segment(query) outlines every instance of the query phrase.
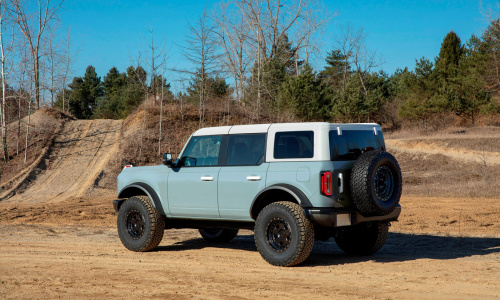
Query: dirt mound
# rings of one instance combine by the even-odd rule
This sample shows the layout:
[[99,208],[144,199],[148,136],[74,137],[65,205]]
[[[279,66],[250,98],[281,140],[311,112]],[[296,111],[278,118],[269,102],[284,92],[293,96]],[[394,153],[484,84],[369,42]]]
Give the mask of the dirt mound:
[[61,110],[50,107],[45,107],[47,108],[43,108],[38,111],[40,113],[51,117],[55,119],[64,120],[76,120],[76,118],[70,114],[71,113],[61,111]]
[[56,136],[52,145],[42,161],[28,179],[24,181],[22,186],[18,187],[14,196],[4,201],[14,203],[35,203],[57,201],[63,201],[71,197],[80,197],[86,194],[92,186],[96,186],[104,174],[104,170],[111,157],[115,155],[118,148],[122,120],[77,120],[66,123],[60,133]]

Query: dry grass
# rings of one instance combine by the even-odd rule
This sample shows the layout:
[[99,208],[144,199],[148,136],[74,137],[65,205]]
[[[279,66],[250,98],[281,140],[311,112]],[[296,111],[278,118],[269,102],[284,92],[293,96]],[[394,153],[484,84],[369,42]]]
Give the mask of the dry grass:
[[[42,108],[31,115],[30,119],[30,127],[28,139],[28,148],[26,160],[24,162],[25,150],[25,145],[27,129],[28,117],[21,118],[19,140],[18,138],[18,125],[17,121],[7,125],[7,135],[9,138],[7,141],[9,157],[9,161],[5,162],[2,157],[0,161],[0,184],[8,180],[35,161],[38,156],[42,153],[44,149],[50,142],[54,135],[56,128],[66,121],[75,118],[56,109],[50,108]],[[0,140],[0,144],[3,150],[3,146]]]
[[[417,132],[404,131],[387,134],[386,139],[388,143],[388,151],[392,152],[398,160],[403,171],[404,191],[405,195],[479,198],[483,197],[500,198],[500,166],[499,162],[500,156],[500,127],[489,126],[470,128],[460,127],[450,128],[424,135]],[[398,144],[404,144],[405,149],[391,147],[396,140]],[[437,155],[436,150],[442,152]]]

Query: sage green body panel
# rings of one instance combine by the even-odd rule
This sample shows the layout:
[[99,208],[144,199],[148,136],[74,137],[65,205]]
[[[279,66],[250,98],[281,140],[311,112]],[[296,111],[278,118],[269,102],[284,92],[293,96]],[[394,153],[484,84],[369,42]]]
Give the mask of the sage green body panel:
[[168,205],[170,213],[173,217],[178,217],[183,218],[187,217],[206,218],[219,218],[218,203],[218,175],[221,167],[215,166],[205,166],[203,167],[189,167],[179,168],[170,172],[168,180]]
[[218,190],[219,198],[219,212],[221,217],[225,219],[248,221],[252,221],[250,214],[250,206],[258,193],[266,187],[266,180],[267,170],[270,164],[267,162],[257,166],[226,166],[221,168],[219,175]]

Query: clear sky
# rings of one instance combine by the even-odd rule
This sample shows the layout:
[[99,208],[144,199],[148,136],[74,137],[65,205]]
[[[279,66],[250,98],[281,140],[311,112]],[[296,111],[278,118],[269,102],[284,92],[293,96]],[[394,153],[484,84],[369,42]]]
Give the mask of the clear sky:
[[[73,47],[79,51],[73,70],[74,76],[83,76],[87,65],[94,65],[99,76],[104,77],[110,68],[116,66],[121,73],[132,64],[131,57],[137,57],[138,50],[145,47],[145,38],[149,38],[149,25],[154,29],[156,41],[165,40],[169,51],[169,67],[181,67],[187,64],[180,54],[179,45],[183,45],[188,29],[188,23],[194,23],[205,7],[211,9],[216,1],[210,0],[180,1],[94,0],[76,1],[66,0],[60,15],[63,28],[70,28]],[[337,12],[337,16],[329,26],[323,37],[325,48],[322,52],[323,56],[333,49],[332,37],[340,32],[340,27],[350,23],[353,28],[363,27],[369,49],[374,50],[385,62],[380,68],[391,74],[398,68],[408,67],[413,70],[417,58],[424,56],[432,59],[438,55],[442,40],[449,31],[454,30],[464,42],[473,34],[479,35],[487,25],[480,12],[479,0],[432,1],[428,0],[370,1],[332,1],[324,0],[324,4],[330,12]],[[320,60],[315,63],[315,68],[322,68],[325,64]]]

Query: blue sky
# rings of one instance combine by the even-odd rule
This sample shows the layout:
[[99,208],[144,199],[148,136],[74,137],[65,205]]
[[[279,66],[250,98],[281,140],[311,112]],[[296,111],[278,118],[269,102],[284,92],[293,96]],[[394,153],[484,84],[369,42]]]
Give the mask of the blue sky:
[[[77,1],[66,0],[60,15],[63,28],[70,28],[73,47],[79,52],[72,71],[75,76],[83,76],[87,65],[94,65],[99,76],[104,77],[111,67],[115,66],[122,72],[132,64],[131,57],[136,57],[139,50],[146,46],[144,38],[149,36],[149,25],[154,29],[156,41],[165,40],[169,51],[169,66],[182,67],[187,65],[180,54],[179,45],[183,45],[188,29],[188,23],[194,23],[205,7],[211,9],[215,1],[127,1],[123,0],[99,1],[95,0]],[[391,74],[398,68],[408,67],[413,70],[417,58],[424,56],[432,59],[438,55],[441,43],[444,37],[450,30],[454,30],[464,42],[473,34],[479,35],[487,25],[480,12],[479,1],[466,1],[462,0],[450,1],[410,1],[406,0],[396,1],[330,1],[324,0],[324,4],[330,12],[338,12],[323,36],[324,44],[323,56],[333,49],[333,36],[340,33],[340,27],[349,23],[355,28],[363,27],[369,49],[374,50],[385,62],[380,68]],[[323,60],[319,59],[315,63],[316,69],[324,66]],[[173,81],[175,75],[169,74]]]

